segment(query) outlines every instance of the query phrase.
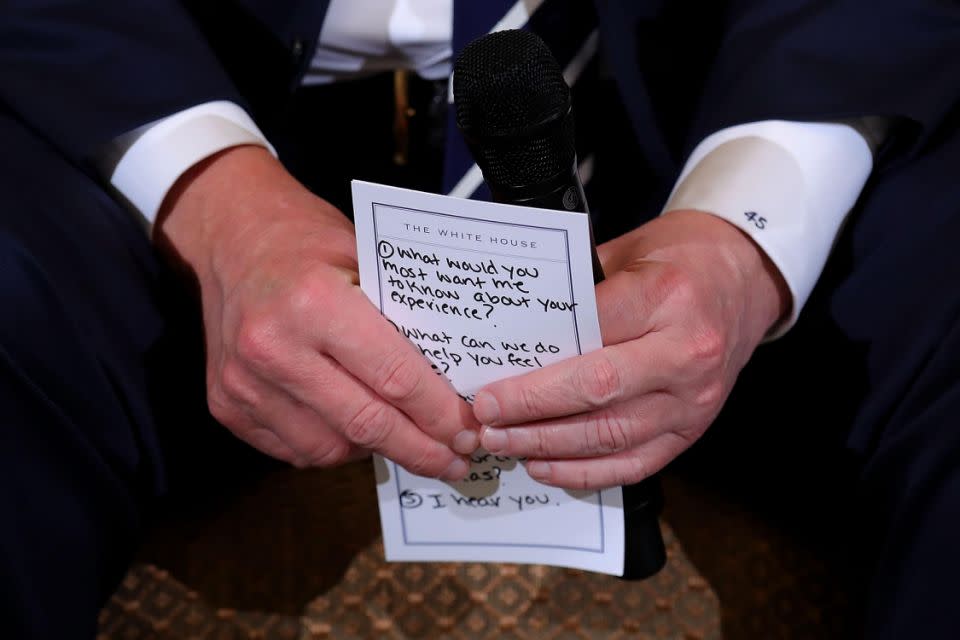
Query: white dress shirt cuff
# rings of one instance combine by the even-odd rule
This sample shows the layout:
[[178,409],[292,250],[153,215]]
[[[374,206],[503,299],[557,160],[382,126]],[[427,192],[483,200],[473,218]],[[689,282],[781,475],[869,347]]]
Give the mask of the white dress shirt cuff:
[[240,145],[260,145],[277,154],[247,113],[235,103],[223,101],[202,104],[177,113],[142,128],[133,143],[123,154],[110,177],[111,185],[152,225],[165,196],[180,176],[197,163],[221,150]]
[[701,142],[692,153],[663,211],[694,209],[720,217],[740,228],[758,244],[781,273],[792,295],[791,314],[773,329],[768,339],[778,338],[793,326],[819,277],[846,217],[856,202],[872,169],[873,155],[867,142],[857,130],[845,124],[763,121],[731,127],[712,134]]

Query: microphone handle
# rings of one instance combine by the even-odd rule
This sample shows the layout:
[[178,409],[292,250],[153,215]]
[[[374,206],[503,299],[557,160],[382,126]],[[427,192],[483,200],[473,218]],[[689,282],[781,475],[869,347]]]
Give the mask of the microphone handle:
[[[582,184],[578,176],[575,162],[572,174],[552,183],[545,190],[541,184],[532,189],[524,188],[502,188],[488,183],[494,202],[538,208],[590,214]],[[603,269],[597,253],[591,223],[590,232],[592,265],[595,285],[604,279]]]
[[[624,572],[622,578],[626,580],[640,580],[653,576],[666,565],[666,552],[658,517],[663,509],[663,496],[659,477],[655,474],[637,483],[622,487],[624,515]],[[575,160],[570,174],[559,176],[557,180],[546,186],[542,184],[527,188],[507,188],[489,184],[494,201],[501,203],[590,214]],[[595,285],[604,279],[603,269],[598,257],[591,223],[590,231],[592,262]]]

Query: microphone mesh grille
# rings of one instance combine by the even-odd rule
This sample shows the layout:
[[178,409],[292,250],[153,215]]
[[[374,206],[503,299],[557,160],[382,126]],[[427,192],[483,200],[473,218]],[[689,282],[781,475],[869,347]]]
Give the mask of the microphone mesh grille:
[[457,59],[454,70],[454,89],[457,124],[470,143],[476,159],[490,185],[521,186],[539,183],[569,169],[575,158],[573,119],[570,115],[570,92],[558,63],[545,43],[537,35],[524,31],[501,31],[482,37],[468,45]]

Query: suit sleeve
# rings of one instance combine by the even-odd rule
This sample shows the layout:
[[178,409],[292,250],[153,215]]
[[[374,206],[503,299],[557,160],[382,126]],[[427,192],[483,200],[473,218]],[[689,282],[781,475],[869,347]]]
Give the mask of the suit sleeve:
[[0,107],[39,133],[73,162],[90,170],[93,157],[105,145],[125,133],[196,104],[218,100],[244,103],[189,13],[174,0],[3,0],[0,4]]
[[701,106],[688,142],[691,147],[712,133],[737,124],[774,119],[805,121],[838,120],[863,116],[884,116],[899,124],[898,133],[908,133],[907,145],[920,146],[948,116],[960,97],[960,78],[955,61],[960,60],[960,4],[938,0],[890,0],[866,3],[859,0],[812,1],[808,0],[741,0],[732,3],[727,13],[725,32],[700,100]]

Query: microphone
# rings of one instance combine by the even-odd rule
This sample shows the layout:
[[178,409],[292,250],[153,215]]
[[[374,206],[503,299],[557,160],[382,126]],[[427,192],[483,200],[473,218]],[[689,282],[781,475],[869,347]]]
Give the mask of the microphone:
[[[459,55],[454,65],[453,84],[457,124],[496,202],[590,214],[577,167],[574,121],[570,91],[557,61],[542,39],[528,31],[508,30],[493,33],[474,40]],[[654,575],[665,565],[666,554],[658,519],[663,500],[658,477],[652,476],[636,484],[623,487],[625,530],[624,579],[642,579]],[[592,263],[595,283],[602,281],[604,276],[593,241],[591,228]]]

